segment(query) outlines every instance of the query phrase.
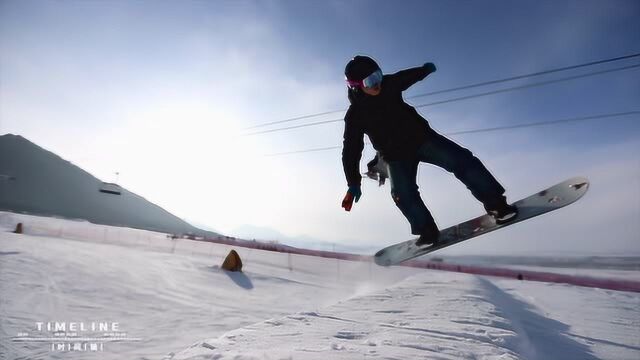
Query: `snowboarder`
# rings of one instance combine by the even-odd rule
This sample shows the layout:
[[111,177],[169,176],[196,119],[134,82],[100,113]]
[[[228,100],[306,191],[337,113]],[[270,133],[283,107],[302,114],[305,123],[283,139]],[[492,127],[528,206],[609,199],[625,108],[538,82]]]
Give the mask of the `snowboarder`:
[[348,190],[341,204],[346,211],[350,211],[354,201],[358,202],[362,194],[359,165],[364,145],[363,135],[367,134],[379,156],[388,163],[388,172],[391,183],[391,195],[396,205],[411,224],[411,233],[419,236],[416,245],[433,245],[438,241],[439,230],[432,216],[419,195],[417,181],[417,169],[420,162],[426,162],[440,167],[454,174],[484,206],[499,224],[508,222],[517,215],[517,207],[508,204],[504,195],[505,190],[480,161],[469,151],[431,129],[428,123],[415,109],[403,100],[402,92],[436,70],[434,63],[427,63],[422,66],[403,70],[393,74],[384,75],[376,62],[369,57],[357,55],[345,67],[345,75],[348,88],[348,98],[351,104],[344,118],[345,122],[342,157],[343,166],[348,186]]

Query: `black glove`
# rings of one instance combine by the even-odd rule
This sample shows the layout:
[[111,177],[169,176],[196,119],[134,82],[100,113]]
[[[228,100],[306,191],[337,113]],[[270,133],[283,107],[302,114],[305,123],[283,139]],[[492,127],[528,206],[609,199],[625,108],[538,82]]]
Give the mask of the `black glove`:
[[423,65],[423,67],[428,73],[429,74],[437,71],[436,67],[433,63],[429,62]]

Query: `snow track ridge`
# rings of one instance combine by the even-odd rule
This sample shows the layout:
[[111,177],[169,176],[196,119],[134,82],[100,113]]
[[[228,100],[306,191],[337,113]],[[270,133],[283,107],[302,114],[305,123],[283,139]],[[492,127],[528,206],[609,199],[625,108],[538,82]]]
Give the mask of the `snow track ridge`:
[[495,307],[494,314],[505,319],[509,319],[512,330],[517,334],[512,343],[508,344],[509,348],[519,354],[520,359],[570,359],[597,360],[589,347],[570,337],[570,327],[562,322],[541,315],[539,310],[528,303],[520,300],[500,288],[486,278],[478,277],[476,278],[487,298]]

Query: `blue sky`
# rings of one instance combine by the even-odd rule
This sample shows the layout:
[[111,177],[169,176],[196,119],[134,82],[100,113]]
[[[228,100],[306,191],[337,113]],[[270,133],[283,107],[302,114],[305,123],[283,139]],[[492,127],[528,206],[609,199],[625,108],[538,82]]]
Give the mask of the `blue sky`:
[[[410,228],[389,197],[389,188],[365,181],[362,199],[348,215],[339,204],[346,188],[338,150],[273,157],[263,155],[341,144],[342,122],[249,137],[237,136],[247,126],[330,110],[345,109],[348,104],[343,78],[344,65],[356,53],[375,57],[385,73],[429,62],[435,62],[439,71],[408,90],[405,96],[640,52],[640,3],[633,1],[216,1],[0,1],[0,133],[17,133],[77,164],[105,181],[113,181],[119,171],[121,184],[182,217],[229,234],[265,238],[277,231],[289,238],[312,238],[342,245],[379,247],[408,238]],[[575,175],[588,176],[594,185],[585,199],[573,206],[452,248],[449,253],[640,253],[640,159],[640,120],[637,115],[554,126],[455,136],[451,139],[472,150],[505,186],[510,199],[517,199]],[[639,72],[637,68],[582,79],[419,109],[435,130],[445,132],[637,110],[640,98]],[[418,182],[423,196],[441,228],[480,214],[483,208],[453,176],[429,166],[421,166]],[[408,100],[414,105],[640,62],[636,59],[462,92]],[[337,113],[306,121],[331,120],[343,116]],[[374,155],[367,147],[364,160]]]

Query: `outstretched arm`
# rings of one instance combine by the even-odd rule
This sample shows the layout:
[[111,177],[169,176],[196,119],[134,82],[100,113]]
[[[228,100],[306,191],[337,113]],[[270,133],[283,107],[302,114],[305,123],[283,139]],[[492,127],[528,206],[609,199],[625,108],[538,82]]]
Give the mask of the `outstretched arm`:
[[392,86],[400,91],[404,91],[417,82],[422,80],[428,75],[436,71],[436,66],[432,63],[426,63],[421,67],[417,67],[404,70],[398,72],[394,74],[390,75]]
[[342,159],[343,167],[348,186],[359,186],[361,182],[361,178],[359,166],[364,146],[364,131],[355,120],[352,109],[350,108],[345,116],[345,128],[343,138],[343,144]]

